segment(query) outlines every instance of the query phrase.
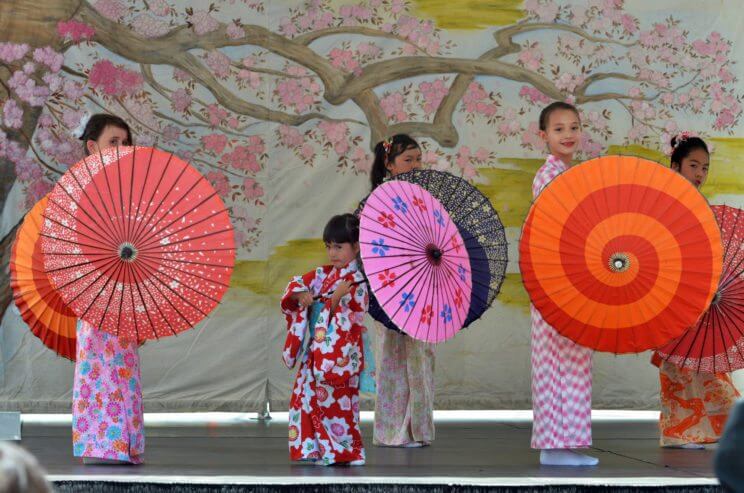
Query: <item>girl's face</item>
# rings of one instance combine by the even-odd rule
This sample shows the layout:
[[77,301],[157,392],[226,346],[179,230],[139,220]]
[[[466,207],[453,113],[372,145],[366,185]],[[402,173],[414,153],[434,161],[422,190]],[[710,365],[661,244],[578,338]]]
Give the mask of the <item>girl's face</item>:
[[677,171],[697,188],[701,187],[707,179],[709,167],[709,154],[703,149],[695,149],[686,157],[681,160],[681,163],[672,163],[672,168]]
[[581,125],[578,115],[573,111],[565,109],[558,109],[549,114],[546,130],[540,132],[540,136],[547,145],[550,153],[560,158],[564,163],[569,164],[578,148],[581,138]]
[[90,154],[96,154],[105,149],[111,147],[132,145],[128,138],[128,135],[126,130],[117,126],[111,125],[107,125],[102,132],[100,136],[96,141],[89,140],[85,143]]
[[343,243],[329,242],[325,244],[327,251],[329,260],[332,265],[337,268],[343,268],[353,260],[356,259],[359,252],[359,243],[348,243],[350,242]]
[[393,177],[422,167],[422,153],[420,149],[416,148],[411,148],[396,156],[392,162],[389,162],[385,165]]

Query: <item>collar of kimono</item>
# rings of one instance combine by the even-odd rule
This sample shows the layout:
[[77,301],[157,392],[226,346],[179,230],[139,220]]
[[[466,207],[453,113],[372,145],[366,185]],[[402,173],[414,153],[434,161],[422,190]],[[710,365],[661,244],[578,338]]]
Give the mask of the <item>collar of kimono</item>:
[[549,154],[547,158],[547,161],[552,165],[564,171],[568,169],[568,165],[555,155]]
[[355,282],[364,280],[364,276],[359,269],[358,263],[356,259],[340,269],[339,274],[339,279],[349,279]]

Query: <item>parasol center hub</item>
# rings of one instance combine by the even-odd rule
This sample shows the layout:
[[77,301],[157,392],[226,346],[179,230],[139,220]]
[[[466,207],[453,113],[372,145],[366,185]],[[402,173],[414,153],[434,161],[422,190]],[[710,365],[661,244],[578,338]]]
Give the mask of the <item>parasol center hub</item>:
[[610,270],[616,273],[621,273],[627,271],[630,267],[630,258],[626,253],[618,252],[611,255],[608,262]]
[[122,261],[131,262],[135,260],[137,256],[137,249],[130,243],[124,243],[119,246],[119,256]]
[[432,264],[437,265],[441,264],[443,254],[442,250],[433,244],[429,244],[426,248],[426,253],[427,257]]
[[719,291],[717,291],[714,295],[714,296],[711,302],[711,305],[716,305],[720,302],[721,296]]

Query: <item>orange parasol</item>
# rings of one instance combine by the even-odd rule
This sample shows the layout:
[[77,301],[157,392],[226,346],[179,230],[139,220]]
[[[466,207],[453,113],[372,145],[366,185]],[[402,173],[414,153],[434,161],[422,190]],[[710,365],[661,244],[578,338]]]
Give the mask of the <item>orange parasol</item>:
[[569,169],[547,186],[534,202],[524,226],[520,243],[520,268],[525,286],[533,303],[546,321],[560,333],[579,344],[601,351],[620,353],[638,352],[658,347],[678,336],[695,323],[711,302],[717,287],[722,267],[721,235],[714,215],[703,196],[680,175],[652,161],[628,156],[608,156],[589,161]]
[[28,325],[32,333],[40,339],[47,346],[61,356],[74,361],[76,352],[76,316],[67,306],[57,292],[53,289],[45,272],[43,255],[41,249],[40,235],[44,211],[49,198],[44,197],[28,212],[17,234],[12,250],[10,261],[10,282],[14,300],[23,319]]

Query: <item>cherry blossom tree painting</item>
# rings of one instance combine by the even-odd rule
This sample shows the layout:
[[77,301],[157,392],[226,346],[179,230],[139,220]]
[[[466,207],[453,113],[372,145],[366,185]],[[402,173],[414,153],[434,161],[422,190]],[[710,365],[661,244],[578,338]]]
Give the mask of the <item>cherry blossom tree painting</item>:
[[[520,141],[526,154],[541,153],[533,111],[552,100],[567,100],[582,108],[593,103],[612,103],[613,110],[596,106],[584,111],[585,136],[582,148],[586,155],[597,155],[613,140],[657,146],[676,130],[679,112],[707,115],[710,132],[730,133],[741,117],[741,98],[732,69],[731,43],[714,31],[704,38],[691,39],[685,27],[672,17],[646,26],[617,0],[593,0],[573,6],[549,0],[526,0],[523,19],[516,23],[490,29],[491,45],[468,57],[452,56],[459,48],[432,20],[415,16],[415,1],[371,0],[339,6],[337,2],[314,0],[269,13],[265,2],[244,0],[189,6],[164,0],[65,1],[70,17],[47,22],[46,29],[54,33],[45,47],[9,39],[0,45],[2,84],[2,130],[0,146],[5,180],[14,175],[29,206],[45,194],[62,171],[82,156],[72,132],[87,112],[112,111],[133,122],[140,142],[174,150],[201,168],[228,202],[254,214],[237,216],[244,248],[250,248],[260,230],[260,209],[264,188],[259,177],[274,147],[290,149],[307,167],[330,159],[345,173],[367,173],[370,146],[385,136],[403,131],[432,141],[427,159],[474,177],[477,167],[493,158],[494,149],[461,147],[455,116],[462,115],[466,124],[489,127],[497,142]],[[12,23],[22,30],[29,0],[12,0],[3,7],[16,13]],[[613,117],[631,121],[627,136],[613,136]],[[345,103],[352,103],[359,117],[335,116]],[[532,39],[536,33],[550,33],[550,38]],[[240,12],[241,18],[225,18]]]

